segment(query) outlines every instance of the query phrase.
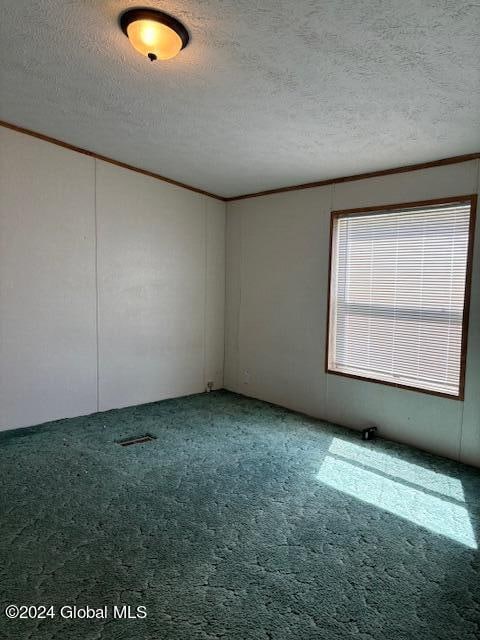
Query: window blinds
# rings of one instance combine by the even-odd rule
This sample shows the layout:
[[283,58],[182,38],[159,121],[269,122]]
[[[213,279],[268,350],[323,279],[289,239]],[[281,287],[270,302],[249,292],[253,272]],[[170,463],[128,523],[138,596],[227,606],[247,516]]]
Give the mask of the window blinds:
[[469,200],[439,205],[370,212],[333,213],[328,354],[328,369],[332,371],[455,396],[460,394],[463,320],[471,209]]

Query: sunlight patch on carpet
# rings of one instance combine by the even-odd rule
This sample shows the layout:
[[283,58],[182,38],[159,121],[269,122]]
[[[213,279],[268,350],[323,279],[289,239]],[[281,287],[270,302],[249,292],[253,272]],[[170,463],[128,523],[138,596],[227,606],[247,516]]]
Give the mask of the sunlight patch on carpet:
[[465,504],[462,486],[459,480],[371,449],[338,439],[334,438],[317,476],[318,480],[355,498],[406,519],[432,532],[440,534],[473,549],[477,549],[477,544],[467,508]]

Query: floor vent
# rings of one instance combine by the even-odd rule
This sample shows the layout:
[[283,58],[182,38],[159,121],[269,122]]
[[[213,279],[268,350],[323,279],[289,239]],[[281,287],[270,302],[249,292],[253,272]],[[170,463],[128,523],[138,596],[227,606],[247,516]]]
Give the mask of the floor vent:
[[146,435],[135,437],[131,437],[123,440],[117,441],[117,444],[124,447],[137,444],[141,444],[153,441],[157,438],[149,434],[144,434]]

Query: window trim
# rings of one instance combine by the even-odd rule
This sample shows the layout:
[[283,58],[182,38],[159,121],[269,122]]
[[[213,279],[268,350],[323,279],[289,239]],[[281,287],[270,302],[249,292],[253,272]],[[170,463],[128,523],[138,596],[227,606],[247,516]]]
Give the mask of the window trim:
[[[469,318],[475,230],[477,202],[477,194],[468,194],[470,195],[457,196],[419,201],[380,205],[358,208],[331,211],[330,220],[329,255],[328,281],[327,314],[325,348],[325,373],[363,381],[437,396],[460,401],[464,401]],[[330,309],[332,292],[331,287],[333,247],[332,246],[335,221],[340,217],[347,217],[369,213],[383,213],[390,210],[422,208],[426,206],[450,204],[457,202],[470,202],[470,215],[468,241],[463,313],[462,320],[462,333],[460,363],[459,394],[454,395],[403,384],[338,371],[329,368]]]

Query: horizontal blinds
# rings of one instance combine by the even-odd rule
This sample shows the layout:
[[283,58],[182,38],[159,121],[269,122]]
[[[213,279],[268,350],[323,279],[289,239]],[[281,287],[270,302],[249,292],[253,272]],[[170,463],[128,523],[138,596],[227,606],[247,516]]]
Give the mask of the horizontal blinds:
[[330,313],[329,368],[344,373],[455,395],[459,394],[462,341],[462,329],[470,218],[470,201],[438,206],[368,213],[338,215],[334,220],[332,243],[332,271]]

